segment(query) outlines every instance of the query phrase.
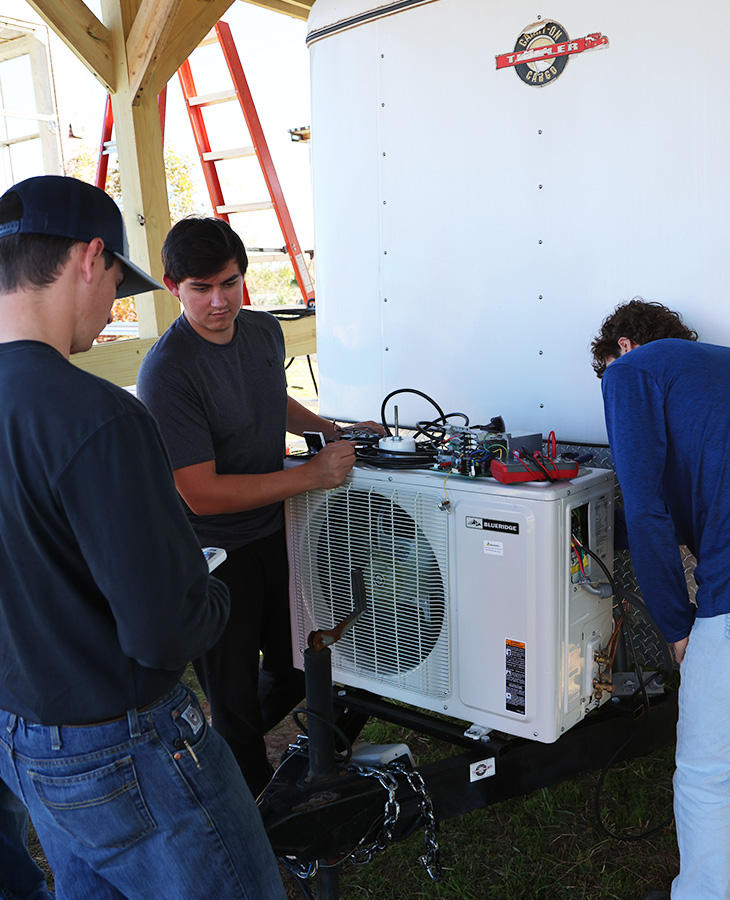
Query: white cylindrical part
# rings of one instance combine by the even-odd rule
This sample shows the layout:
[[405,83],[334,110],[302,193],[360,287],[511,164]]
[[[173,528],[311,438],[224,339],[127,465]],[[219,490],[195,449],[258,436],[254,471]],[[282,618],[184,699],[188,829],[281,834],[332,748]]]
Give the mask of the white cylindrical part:
[[414,438],[398,436],[389,436],[380,439],[378,445],[379,449],[387,452],[412,453],[416,451],[416,443]]

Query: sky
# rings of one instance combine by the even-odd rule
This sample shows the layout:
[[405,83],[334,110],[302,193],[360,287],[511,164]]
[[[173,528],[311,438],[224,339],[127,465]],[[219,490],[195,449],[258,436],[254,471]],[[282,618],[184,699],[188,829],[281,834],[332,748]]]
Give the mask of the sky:
[[[237,0],[222,19],[229,24],[301,246],[305,249],[313,248],[312,204],[309,144],[292,142],[288,129],[310,125],[309,60],[305,42],[307,23]],[[106,94],[103,88],[59,38],[51,34],[51,52],[60,124],[64,138],[70,126],[75,134],[97,148],[101,132]],[[168,85],[166,141],[193,161],[200,202],[210,206],[178,80],[175,76]],[[252,202],[267,199],[267,192],[255,158],[221,164],[220,171],[226,202]],[[214,150],[250,145],[239,105],[232,103],[212,107],[204,114]],[[207,47],[194,52],[190,62],[198,93],[226,90],[231,84],[221,53],[217,47]],[[241,214],[231,220],[248,245],[282,246],[283,241],[273,212]],[[0,0],[0,15],[34,23],[40,20],[25,0]],[[28,78],[7,79],[16,86],[12,97],[4,97],[3,107],[17,110],[19,104],[34,108],[29,90],[24,100],[23,89],[28,90]],[[39,159],[31,153],[24,162],[26,170],[16,174],[16,178],[38,174]],[[100,1],[88,0],[87,6],[101,19]]]

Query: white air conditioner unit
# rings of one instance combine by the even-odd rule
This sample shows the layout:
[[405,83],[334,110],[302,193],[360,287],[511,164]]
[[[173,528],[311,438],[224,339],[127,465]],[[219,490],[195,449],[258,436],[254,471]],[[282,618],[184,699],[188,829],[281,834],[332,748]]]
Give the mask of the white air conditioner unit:
[[580,563],[570,544],[573,534],[611,569],[613,557],[613,472],[594,468],[569,481],[514,485],[418,470],[385,470],[357,465],[341,488],[304,493],[287,501],[287,518],[291,573],[292,622],[295,664],[302,666],[309,631],[331,628],[353,611],[352,571],[362,570],[368,609],[333,647],[333,681],[513,735],[550,743],[609,697],[596,698],[593,682],[599,671],[593,655],[607,644],[612,632],[611,599],[601,599],[580,584],[580,565],[592,579],[605,580],[597,564],[582,553]]

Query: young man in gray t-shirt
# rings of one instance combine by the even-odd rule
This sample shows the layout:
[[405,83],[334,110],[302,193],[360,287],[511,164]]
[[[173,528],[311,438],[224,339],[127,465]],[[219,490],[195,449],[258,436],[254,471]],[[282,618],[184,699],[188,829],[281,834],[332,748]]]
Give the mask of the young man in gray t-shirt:
[[[213,725],[230,744],[255,797],[271,778],[262,734],[278,722],[303,696],[303,674],[292,667],[288,596],[288,568],[283,526],[283,500],[309,489],[339,487],[355,461],[353,448],[346,440],[330,443],[306,464],[284,470],[285,434],[316,431],[333,440],[339,428],[286,395],[283,334],[275,317],[242,305],[247,258],[241,240],[225,221],[209,218],[187,218],[173,226],[162,249],[166,286],[183,305],[183,313],[146,356],[138,376],[138,395],[158,419],[172,462],[176,484],[201,545],[223,546],[229,557],[215,572],[231,589],[232,611],[226,631],[216,646],[195,662],[196,672],[210,702]],[[380,425],[363,422],[383,434]]]

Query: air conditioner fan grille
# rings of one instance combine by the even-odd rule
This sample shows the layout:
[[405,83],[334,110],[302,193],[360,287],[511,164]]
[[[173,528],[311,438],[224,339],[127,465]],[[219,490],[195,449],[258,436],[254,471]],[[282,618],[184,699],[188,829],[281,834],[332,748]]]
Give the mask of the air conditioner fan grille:
[[353,611],[351,576],[354,567],[362,570],[368,608],[354,627],[332,647],[334,668],[431,696],[445,696],[450,692],[447,578],[447,523],[436,496],[398,488],[387,494],[373,488],[368,490],[347,486],[334,491],[316,491],[292,499],[291,511],[298,521],[307,521],[304,539],[295,546],[295,586],[316,628],[330,628]]

